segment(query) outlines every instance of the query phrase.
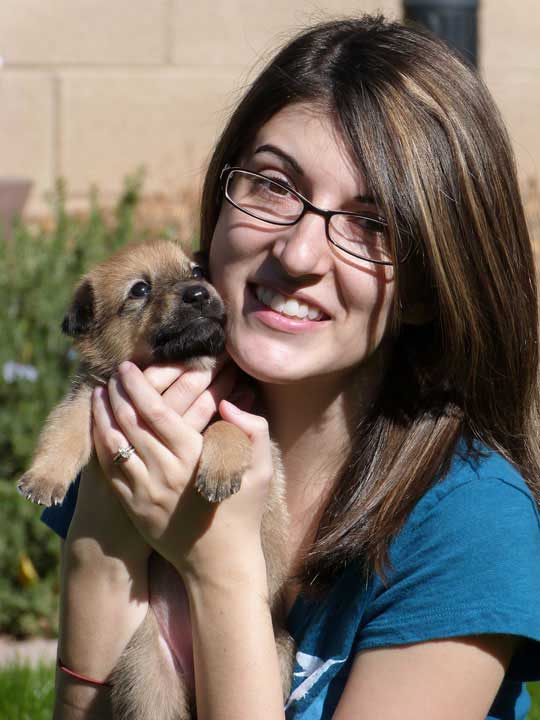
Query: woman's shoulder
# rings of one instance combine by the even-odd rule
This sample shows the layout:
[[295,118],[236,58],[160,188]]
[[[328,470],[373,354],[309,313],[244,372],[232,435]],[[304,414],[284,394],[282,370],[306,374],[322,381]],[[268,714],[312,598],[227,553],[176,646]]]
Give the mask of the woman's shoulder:
[[468,451],[463,444],[456,452],[448,472],[421,499],[391,544],[385,578],[375,577],[369,603],[364,615],[366,623],[362,633],[362,648],[397,643],[417,642],[452,636],[488,633],[514,634],[532,638],[540,637],[540,614],[536,600],[540,593],[540,521],[534,497],[519,472],[499,454],[478,445]]
[[466,510],[466,517],[484,518],[488,523],[490,517],[510,521],[512,514],[516,513],[523,519],[528,516],[532,525],[540,529],[540,518],[537,503],[524,478],[514,465],[500,453],[477,441],[470,444],[461,439],[457,446],[447,472],[431,487],[419,501],[410,516],[406,525],[415,526],[436,516],[440,519],[446,517],[450,520],[454,517],[456,521],[463,520],[463,511]]
[[[496,602],[498,613],[506,602],[509,614],[540,593],[540,520],[537,504],[525,480],[512,464],[500,454],[477,443],[469,448],[460,442],[448,471],[420,500],[390,546],[390,584],[410,597],[419,596],[421,587],[428,593],[432,607],[437,607],[436,595],[446,598],[445,605],[457,610],[448,599],[452,596],[467,607],[485,608]],[[535,626],[540,632],[540,617],[535,617]]]

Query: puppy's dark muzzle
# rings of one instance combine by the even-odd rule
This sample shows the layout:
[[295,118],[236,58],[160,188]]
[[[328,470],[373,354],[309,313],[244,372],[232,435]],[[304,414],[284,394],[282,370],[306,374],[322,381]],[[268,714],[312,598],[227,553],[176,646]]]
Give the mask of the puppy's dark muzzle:
[[174,320],[170,321],[160,328],[156,334],[153,346],[154,357],[158,361],[176,361],[205,356],[215,356],[223,352],[225,345],[225,314],[223,304],[219,297],[202,284],[196,284],[185,287],[179,295],[179,302]]

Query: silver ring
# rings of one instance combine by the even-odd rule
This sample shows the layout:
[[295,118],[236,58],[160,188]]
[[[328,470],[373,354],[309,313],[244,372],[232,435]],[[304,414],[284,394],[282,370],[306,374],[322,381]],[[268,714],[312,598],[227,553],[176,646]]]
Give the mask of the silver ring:
[[112,462],[115,464],[121,464],[125,462],[129,459],[132,454],[136,452],[134,447],[130,444],[128,446],[118,449],[116,453],[113,457]]

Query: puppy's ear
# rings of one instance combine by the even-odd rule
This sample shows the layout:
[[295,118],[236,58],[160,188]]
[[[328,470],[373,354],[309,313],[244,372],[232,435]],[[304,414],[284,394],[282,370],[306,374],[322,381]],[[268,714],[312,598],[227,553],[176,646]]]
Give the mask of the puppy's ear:
[[199,250],[194,252],[193,257],[194,262],[199,266],[203,268],[204,272],[207,273],[208,271],[209,259],[209,255],[208,251],[203,250]]
[[71,306],[63,320],[62,325],[62,331],[66,334],[72,337],[79,337],[87,333],[92,326],[94,319],[94,292],[90,280],[84,280],[76,289]]

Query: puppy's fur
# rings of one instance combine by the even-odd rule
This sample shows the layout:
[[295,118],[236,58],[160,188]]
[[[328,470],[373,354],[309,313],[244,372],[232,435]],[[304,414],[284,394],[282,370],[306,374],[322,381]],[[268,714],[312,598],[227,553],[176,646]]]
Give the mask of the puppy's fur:
[[[129,359],[142,368],[157,362],[182,362],[201,367],[211,367],[215,357],[225,348],[225,314],[222,299],[176,242],[154,240],[125,247],[84,276],[76,288],[72,304],[63,322],[62,330],[72,337],[82,361],[67,396],[50,414],[41,433],[31,466],[19,481],[19,489],[29,499],[45,505],[61,502],[71,482],[88,462],[92,452],[90,399],[93,388],[108,379],[122,361]],[[194,711],[192,680],[182,675],[178,657],[167,642],[175,631],[164,627],[163,618],[169,618],[169,625],[174,625],[174,604],[184,591],[178,575],[164,559],[153,553],[148,567],[151,605],[145,620],[123,653],[113,673],[113,701],[115,716],[124,720],[187,720]],[[284,500],[284,484],[279,454],[274,447],[274,480],[262,522],[262,540],[266,560],[272,612],[285,696],[290,688],[293,651],[292,640],[284,629],[284,608],[282,591],[286,576],[285,548],[288,518]],[[210,502],[219,502],[239,489],[242,475],[250,460],[250,444],[245,435],[229,423],[218,421],[205,430],[202,454],[195,485],[200,494]]]

